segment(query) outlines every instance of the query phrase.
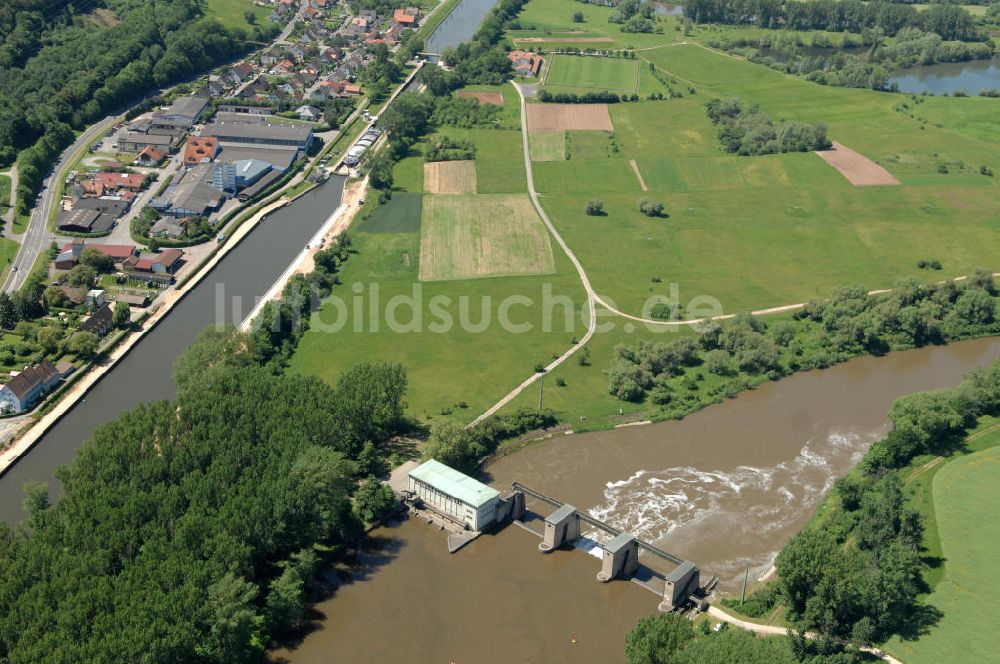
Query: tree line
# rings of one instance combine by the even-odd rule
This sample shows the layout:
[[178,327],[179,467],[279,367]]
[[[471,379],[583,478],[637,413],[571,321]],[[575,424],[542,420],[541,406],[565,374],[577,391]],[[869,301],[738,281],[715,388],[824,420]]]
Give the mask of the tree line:
[[[863,287],[838,288],[830,298],[813,300],[791,318],[769,322],[744,313],[729,321],[711,321],[700,326],[696,337],[685,337],[669,343],[640,341],[634,346],[618,345],[607,369],[609,392],[624,401],[647,402],[662,409],[657,418],[679,417],[748,388],[762,380],[776,379],[797,371],[827,367],[854,357],[1000,333],[997,311],[997,291],[991,273],[980,270],[962,282],[922,283],[914,279],[906,280],[891,292],[870,296]],[[683,309],[674,304],[673,320],[683,317]]]
[[[808,44],[801,43],[798,37],[790,33],[768,33],[755,40],[744,38],[714,42],[710,44],[785,73],[804,75],[808,80],[827,85],[887,90],[893,88],[889,82],[892,70],[913,65],[988,59],[995,55],[995,47],[992,42],[945,41],[936,33],[908,27],[900,30],[890,44],[878,31],[864,31],[858,40],[845,33],[839,47],[834,47],[830,39],[822,33],[813,33]],[[829,52],[819,53],[810,51],[807,47],[829,48]]]
[[787,604],[790,616],[804,628],[815,629],[833,638],[847,638],[859,644],[878,642],[893,634],[912,635],[942,617],[938,608],[918,604],[917,595],[928,590],[921,577],[921,543],[924,527],[921,515],[908,505],[900,472],[921,455],[950,455],[962,450],[967,433],[981,417],[1000,415],[1000,361],[987,368],[974,371],[956,388],[911,394],[896,401],[888,414],[893,427],[884,439],[875,443],[858,465],[858,471],[838,481],[820,520],[794,537],[776,559],[778,596]]
[[674,613],[661,613],[642,618],[626,637],[625,653],[628,664],[857,664],[869,660],[854,649],[842,646],[828,640],[810,641],[798,635],[760,638],[749,632],[723,624],[718,632],[711,631],[708,621],[693,622],[683,615]]
[[745,156],[793,152],[803,152],[828,149],[832,145],[827,137],[825,125],[783,121],[776,123],[756,105],[746,106],[736,98],[724,99],[714,98],[706,104],[706,112],[713,123],[719,126],[718,136],[724,151]]
[[699,23],[717,23],[733,25],[746,25],[773,29],[843,31],[859,33],[867,29],[879,29],[891,37],[904,28],[913,27],[939,34],[944,40],[985,41],[989,39],[988,32],[979,26],[973,16],[963,7],[947,4],[935,4],[921,11],[910,5],[879,0],[868,2],[861,0],[812,0],[808,3],[794,0],[690,0],[684,4],[684,15]]

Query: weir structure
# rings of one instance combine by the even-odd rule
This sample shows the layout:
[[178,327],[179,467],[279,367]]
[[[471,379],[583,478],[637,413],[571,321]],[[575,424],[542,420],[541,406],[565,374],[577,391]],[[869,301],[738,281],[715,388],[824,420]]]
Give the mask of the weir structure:
[[619,530],[583,511],[532,489],[518,482],[513,482],[511,488],[519,509],[511,511],[510,517],[517,520],[525,510],[523,496],[527,495],[554,507],[555,511],[544,518],[544,529],[538,549],[544,553],[548,553],[581,536],[581,521],[607,533],[612,537],[606,544],[600,545],[602,552],[602,567],[596,578],[602,582],[608,582],[616,578],[626,578],[634,574],[639,567],[638,553],[640,549],[676,566],[664,579],[663,596],[659,608],[662,612],[685,608],[692,594],[697,594],[700,589],[700,571],[692,561],[678,557],[635,537],[630,533]]

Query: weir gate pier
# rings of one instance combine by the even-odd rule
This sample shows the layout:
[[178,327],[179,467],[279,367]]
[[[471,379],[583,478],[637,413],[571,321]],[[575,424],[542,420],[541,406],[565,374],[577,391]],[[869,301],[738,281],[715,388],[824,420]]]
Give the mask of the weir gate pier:
[[[700,569],[691,561],[682,559],[611,525],[587,513],[517,482],[513,482],[509,493],[500,499],[509,505],[509,514],[505,515],[517,524],[543,538],[538,547],[540,552],[549,553],[581,537],[581,524],[585,523],[610,535],[611,539],[606,544],[597,544],[601,551],[601,568],[597,575],[597,581],[608,582],[617,578],[630,578],[646,588],[660,593],[652,579],[661,578],[663,583],[662,598],[658,608],[662,611],[682,610],[692,605],[703,609],[707,593],[714,584],[714,577],[706,589],[700,585]],[[544,529],[541,534],[523,522],[526,512],[525,495],[554,507],[555,511],[544,518]],[[675,566],[672,572],[662,575],[639,565],[639,549]]]

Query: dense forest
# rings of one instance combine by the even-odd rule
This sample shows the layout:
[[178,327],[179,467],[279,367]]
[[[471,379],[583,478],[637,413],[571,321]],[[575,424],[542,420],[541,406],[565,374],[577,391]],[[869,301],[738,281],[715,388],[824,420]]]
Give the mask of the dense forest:
[[936,33],[946,40],[985,41],[989,39],[988,32],[978,26],[973,16],[963,7],[947,4],[935,4],[924,10],[919,10],[908,4],[881,1],[867,2],[860,0],[812,0],[808,2],[793,0],[686,0],[684,7],[685,15],[698,23],[718,23],[734,25],[748,25],[774,29],[844,31],[857,33],[874,29],[880,30],[886,35],[893,36],[903,28],[910,27]]
[[218,21],[203,19],[199,0],[162,0],[152,3],[141,0],[103,0],[76,3],[101,10],[100,20],[92,15],[74,15],[71,6],[57,11],[53,0],[18,0],[0,9],[0,166],[8,164],[18,157],[21,180],[18,204],[30,205],[56,155],[72,141],[72,129],[79,129],[163,86],[172,84],[236,56],[254,41],[266,38],[263,28],[255,27],[253,35],[223,27]]
[[376,456],[401,423],[406,374],[393,365],[365,364],[348,371],[334,388],[314,378],[275,374],[245,350],[253,341],[232,333],[210,330],[179,359],[176,370],[177,400],[142,405],[98,430],[82,448],[71,465],[57,472],[65,494],[52,506],[42,485],[27,488],[28,519],[14,529],[0,525],[0,651],[5,662],[77,661],[164,661],[241,662],[258,660],[263,648],[299,625],[305,603],[314,589],[319,557],[324,550],[336,555],[358,543],[363,528],[350,499],[366,469],[354,461],[374,446]]

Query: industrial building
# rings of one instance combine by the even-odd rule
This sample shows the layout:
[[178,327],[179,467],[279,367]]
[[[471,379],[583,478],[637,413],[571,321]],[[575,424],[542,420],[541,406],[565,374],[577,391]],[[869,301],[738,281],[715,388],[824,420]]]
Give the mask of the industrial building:
[[228,121],[226,122],[214,122],[206,126],[202,132],[202,136],[216,137],[221,143],[233,143],[249,145],[278,146],[293,147],[303,151],[308,150],[313,138],[312,125],[305,123],[279,122],[272,123],[245,121]]
[[458,471],[432,459],[409,471],[409,490],[425,503],[428,507],[471,530],[480,531],[492,524],[496,519],[500,493],[496,490]]

